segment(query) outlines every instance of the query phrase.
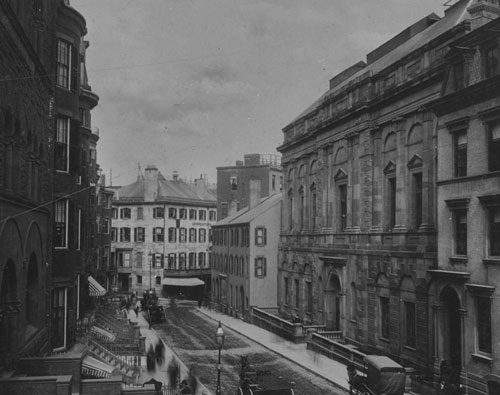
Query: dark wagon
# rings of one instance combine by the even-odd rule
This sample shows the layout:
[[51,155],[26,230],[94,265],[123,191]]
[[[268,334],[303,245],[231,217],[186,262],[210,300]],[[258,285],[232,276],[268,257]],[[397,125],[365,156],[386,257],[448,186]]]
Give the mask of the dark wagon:
[[241,356],[240,386],[236,392],[236,395],[295,395],[292,387],[292,383],[287,382],[281,378],[276,377],[267,371],[254,370],[250,365],[246,356]]
[[350,391],[350,395],[404,395],[405,381],[406,376],[404,367],[394,361],[386,356],[369,355],[364,358],[366,371],[366,375],[359,375],[353,365],[348,366],[348,371]]

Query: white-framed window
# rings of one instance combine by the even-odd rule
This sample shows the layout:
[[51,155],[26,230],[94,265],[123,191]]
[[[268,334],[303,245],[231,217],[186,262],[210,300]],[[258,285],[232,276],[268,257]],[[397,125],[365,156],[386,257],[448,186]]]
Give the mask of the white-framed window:
[[206,229],[202,228],[201,227],[198,231],[198,242],[201,243],[205,243],[206,241]]
[[56,82],[57,86],[70,90],[71,88],[72,55],[72,46],[69,42],[59,39],[58,38],[57,57],[57,75]]
[[131,217],[131,209],[129,208],[121,208],[120,211],[120,218],[123,219],[130,219]]
[[265,257],[256,257],[255,260],[255,277],[266,277],[267,261]]
[[121,267],[130,267],[131,253],[131,251],[119,251],[117,252],[118,262],[118,266]]
[[179,231],[179,242],[185,243],[187,240],[186,241],[187,235],[187,229],[185,228],[180,228]]
[[142,220],[144,219],[143,214],[143,207],[137,207],[137,213],[136,211],[137,216],[137,220]]
[[108,218],[103,218],[102,223],[102,232],[105,234],[109,234],[110,232],[110,222]]
[[177,215],[177,209],[173,208],[169,208],[169,218],[172,219],[176,219]]
[[206,253],[204,252],[199,252],[198,255],[198,267],[205,267],[206,263]]
[[206,216],[207,214],[206,210],[199,210],[198,215],[199,220],[204,221],[206,220]]
[[190,228],[189,231],[189,242],[194,243],[196,242],[197,236],[197,232],[196,228]]
[[160,227],[156,227],[154,228],[153,229],[153,242],[163,242],[164,240],[164,229]]
[[187,219],[187,209],[182,208],[180,209],[179,210],[179,219]]
[[144,242],[145,240],[145,228],[143,227],[136,227],[134,230],[134,241],[137,242]]
[[69,171],[70,143],[70,118],[61,116],[58,116],[56,120],[56,139],[54,149],[54,166],[57,171],[67,172]]
[[155,207],[153,210],[153,218],[164,218],[164,208],[162,207]]
[[136,251],[136,267],[142,267],[143,261],[143,253],[142,251],[138,251],[137,253]]
[[57,248],[68,248],[68,223],[69,219],[68,214],[69,203],[68,199],[63,199],[55,202],[54,215],[54,223],[55,227],[54,234],[54,246]]
[[190,209],[189,212],[189,219],[192,220],[196,220],[197,218],[197,211],[194,209]]
[[116,242],[117,240],[117,236],[118,234],[117,229],[116,227],[112,227],[111,230],[111,240],[112,242]]
[[120,228],[120,242],[130,242],[130,228],[128,227],[122,227],[124,228]]
[[209,213],[209,220],[212,221],[216,221],[217,217],[216,212],[215,210],[210,210]]
[[267,241],[266,228],[264,227],[256,227],[255,230],[255,245],[261,246],[266,245]]
[[169,228],[168,229],[168,242],[173,243],[175,243],[177,239],[176,234],[177,236],[176,229],[177,228],[171,227]]

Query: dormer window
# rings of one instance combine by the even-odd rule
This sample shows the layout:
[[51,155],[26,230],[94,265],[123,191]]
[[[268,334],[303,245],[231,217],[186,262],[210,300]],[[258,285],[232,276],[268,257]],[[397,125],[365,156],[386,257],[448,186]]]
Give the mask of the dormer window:
[[500,49],[497,45],[497,47],[490,47],[484,51],[485,71],[485,78],[490,78],[498,74],[499,72],[500,53]]

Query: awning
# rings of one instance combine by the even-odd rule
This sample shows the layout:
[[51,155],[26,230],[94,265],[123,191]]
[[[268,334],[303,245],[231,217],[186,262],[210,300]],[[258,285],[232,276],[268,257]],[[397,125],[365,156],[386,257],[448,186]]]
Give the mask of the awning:
[[95,297],[103,296],[107,293],[106,289],[101,286],[93,277],[89,275],[88,279],[89,285],[89,292],[90,296]]
[[100,378],[109,378],[111,375],[114,369],[113,367],[88,355],[83,358],[82,363],[82,373],[86,375],[95,377]]
[[187,287],[203,285],[206,284],[201,280],[197,278],[164,278],[162,281],[162,285],[179,286],[183,286]]

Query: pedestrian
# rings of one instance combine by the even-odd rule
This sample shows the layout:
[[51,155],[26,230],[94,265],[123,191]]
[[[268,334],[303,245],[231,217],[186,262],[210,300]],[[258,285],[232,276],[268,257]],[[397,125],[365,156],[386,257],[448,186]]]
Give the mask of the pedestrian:
[[164,344],[162,340],[158,338],[158,342],[155,347],[155,354],[156,362],[158,365],[162,365],[164,361]]
[[156,362],[155,361],[155,353],[152,345],[151,344],[146,355],[146,363],[148,372],[154,371],[155,369]]
[[188,394],[186,395],[192,394],[191,389],[188,385],[187,381],[186,380],[182,380],[180,386],[181,391],[180,394],[184,395]]

